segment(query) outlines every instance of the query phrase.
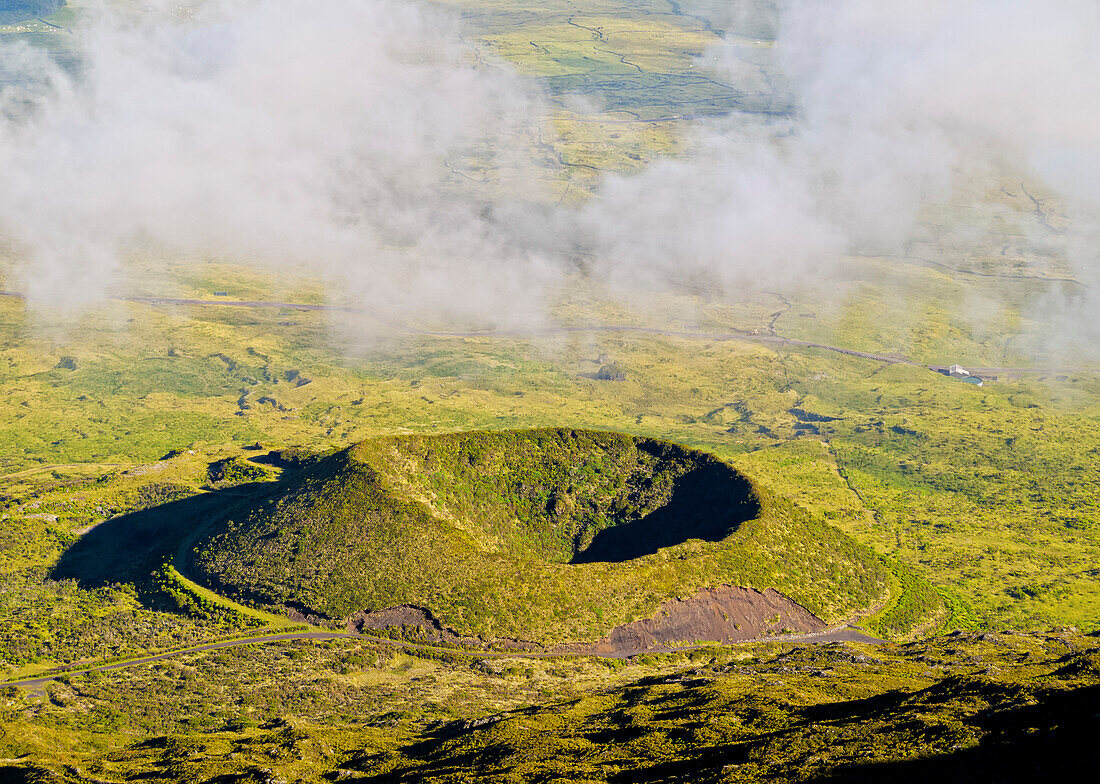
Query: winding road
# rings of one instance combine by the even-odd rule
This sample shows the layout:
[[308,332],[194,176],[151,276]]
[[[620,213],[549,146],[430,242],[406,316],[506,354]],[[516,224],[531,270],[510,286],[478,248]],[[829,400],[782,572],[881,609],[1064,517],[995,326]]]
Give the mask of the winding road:
[[[550,651],[523,652],[519,651],[487,651],[426,645],[370,635],[331,631],[302,631],[236,639],[197,645],[161,653],[103,665],[54,671],[40,676],[14,681],[0,682],[0,688],[9,687],[36,688],[63,677],[120,669],[148,664],[188,654],[227,648],[286,641],[350,639],[385,644],[393,647],[479,658],[525,658],[532,659],[555,658],[569,658],[627,659],[636,655],[684,652],[716,646],[708,645],[695,645],[653,649],[626,654],[567,653]],[[741,641],[728,644],[743,645],[770,642],[804,642],[815,644],[834,642],[858,642],[868,644],[885,644],[884,640],[872,637],[851,626],[838,626],[818,632],[799,635],[785,635]]]

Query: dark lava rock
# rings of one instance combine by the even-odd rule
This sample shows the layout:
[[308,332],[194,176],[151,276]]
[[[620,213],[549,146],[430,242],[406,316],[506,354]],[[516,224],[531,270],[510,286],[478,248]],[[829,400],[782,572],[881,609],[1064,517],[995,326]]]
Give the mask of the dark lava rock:
[[626,381],[626,372],[617,364],[611,363],[602,366],[596,374],[595,379],[609,381]]

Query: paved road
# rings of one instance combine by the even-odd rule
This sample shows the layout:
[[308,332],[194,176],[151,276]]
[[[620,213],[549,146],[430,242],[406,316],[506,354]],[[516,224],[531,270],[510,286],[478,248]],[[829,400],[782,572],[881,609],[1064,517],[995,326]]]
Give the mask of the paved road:
[[[1017,374],[1066,374],[1084,372],[1089,372],[1082,368],[1056,367],[1026,368],[996,367],[979,367],[967,366],[966,369],[973,375],[980,377]],[[948,370],[937,366],[929,366],[929,369],[939,372]],[[1098,368],[1092,368],[1092,372],[1096,372]]]
[[[0,687],[14,686],[28,688],[39,687],[65,676],[120,669],[152,663],[188,654],[225,648],[294,640],[324,640],[343,639],[364,640],[396,647],[481,658],[583,658],[624,659],[634,655],[683,652],[713,647],[706,645],[696,645],[654,649],[628,654],[565,653],[549,651],[530,652],[512,651],[488,651],[442,647],[408,642],[369,635],[330,631],[291,632],[203,644],[157,654],[104,665],[62,670],[27,679],[0,683]],[[767,642],[803,642],[814,644],[845,641],[872,644],[882,644],[886,641],[867,635],[853,627],[840,627],[814,633],[747,640],[734,644],[751,644]]]
[[846,626],[841,628],[827,630],[814,634],[803,635],[795,639],[816,643],[845,642],[854,642],[878,645],[885,644],[886,641],[869,635],[852,626]]

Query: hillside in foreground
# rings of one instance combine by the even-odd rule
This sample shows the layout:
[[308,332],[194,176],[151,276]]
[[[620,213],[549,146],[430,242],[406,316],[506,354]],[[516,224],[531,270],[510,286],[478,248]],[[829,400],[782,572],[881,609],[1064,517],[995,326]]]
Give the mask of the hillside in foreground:
[[744,645],[610,662],[585,657],[553,660],[448,655],[415,657],[369,640],[341,640],[318,644],[282,643],[196,654],[134,670],[68,678],[36,693],[1,696],[0,779],[37,784],[85,784],[90,781],[207,782],[254,784],[261,782],[546,782],[808,782],[1064,781],[1095,766],[1096,701],[1100,680],[1097,639],[1062,628],[1046,633],[956,634],[903,645]]

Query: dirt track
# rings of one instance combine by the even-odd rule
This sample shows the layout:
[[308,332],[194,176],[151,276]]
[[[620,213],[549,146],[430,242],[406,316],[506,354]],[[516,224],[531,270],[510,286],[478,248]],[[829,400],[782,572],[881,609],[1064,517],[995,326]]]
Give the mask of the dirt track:
[[0,479],[14,478],[56,469],[63,469],[112,468],[121,467],[125,464],[117,463],[70,463],[68,464],[50,464],[37,466],[8,474],[0,475]]

